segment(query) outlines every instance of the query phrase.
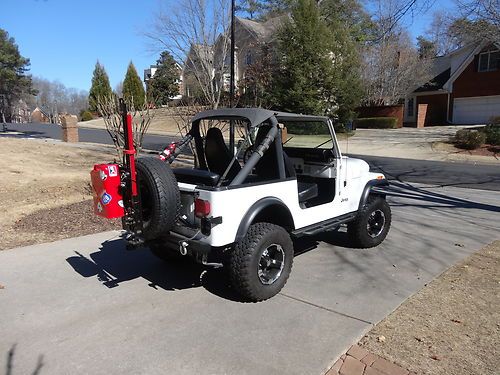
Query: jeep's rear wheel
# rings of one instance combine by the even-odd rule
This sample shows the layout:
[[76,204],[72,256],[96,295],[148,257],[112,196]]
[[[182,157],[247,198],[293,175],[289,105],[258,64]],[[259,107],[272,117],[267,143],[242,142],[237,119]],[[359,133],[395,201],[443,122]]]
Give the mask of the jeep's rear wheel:
[[370,196],[364,207],[363,207],[354,221],[348,224],[347,229],[347,233],[352,246],[358,248],[369,248],[377,246],[386,239],[391,223],[391,211],[389,206],[385,199],[379,196]]
[[145,157],[138,159],[136,163],[138,184],[141,204],[144,237],[149,240],[158,238],[166,234],[170,231],[178,217],[180,206],[180,194],[176,179],[168,163],[158,158]]
[[272,297],[278,293],[286,283],[291,271],[294,253],[293,244],[289,235],[284,228],[270,223],[257,223],[250,226],[244,238],[236,244],[229,262],[229,274],[232,286],[245,300],[256,302],[264,300]]

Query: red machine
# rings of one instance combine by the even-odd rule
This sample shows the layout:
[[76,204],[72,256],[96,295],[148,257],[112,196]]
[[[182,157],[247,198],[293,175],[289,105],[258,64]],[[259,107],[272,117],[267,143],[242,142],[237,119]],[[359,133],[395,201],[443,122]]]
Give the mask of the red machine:
[[122,164],[96,164],[91,172],[91,178],[94,200],[94,210],[95,214],[109,219],[114,218],[124,217],[123,222],[124,228],[140,234],[142,231],[142,219],[140,216],[140,204],[138,194],[135,160],[136,153],[133,140],[132,123],[132,116],[128,113],[123,99],[120,99],[124,134],[124,144]]
[[124,213],[124,204],[121,192],[121,184],[120,169],[118,164],[96,164],[91,172],[91,179],[93,190],[94,214],[110,219],[123,217]]

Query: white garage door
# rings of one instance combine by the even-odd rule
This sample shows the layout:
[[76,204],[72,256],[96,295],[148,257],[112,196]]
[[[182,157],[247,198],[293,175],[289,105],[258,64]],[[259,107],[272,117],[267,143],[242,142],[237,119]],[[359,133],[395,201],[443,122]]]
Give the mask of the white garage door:
[[500,116],[500,96],[484,96],[486,97],[454,98],[453,113],[453,124],[483,124],[488,123],[488,120],[493,116]]

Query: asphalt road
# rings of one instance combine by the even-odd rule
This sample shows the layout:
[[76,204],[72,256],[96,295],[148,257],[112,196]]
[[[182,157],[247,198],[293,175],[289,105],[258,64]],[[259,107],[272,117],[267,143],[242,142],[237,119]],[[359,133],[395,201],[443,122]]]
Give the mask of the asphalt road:
[[[366,160],[374,170],[380,170],[391,179],[406,182],[430,184],[438,186],[455,186],[479,189],[500,191],[500,167],[495,165],[468,163],[461,163],[419,160],[361,155],[350,155]],[[48,124],[9,124],[7,129],[19,132],[18,136],[27,136],[31,137],[61,139],[61,129],[58,125]],[[94,129],[79,127],[79,136],[81,141],[106,144],[112,144],[111,139],[105,130]],[[155,135],[146,135],[144,141],[144,148],[154,150],[160,150],[174,140],[174,137]]]
[[451,265],[499,237],[500,192],[449,187],[431,188],[394,182],[389,199],[393,213],[392,227],[385,242],[375,249],[359,250],[348,248],[343,234],[326,234],[297,243],[296,248],[301,254],[296,256],[290,279],[281,293],[268,301],[257,303],[241,303],[227,285],[223,270],[186,264],[167,264],[153,257],[146,249],[127,252],[115,231],[0,252],[0,368],[14,374],[38,373],[44,374],[298,374],[322,375],[345,350],[410,296]]

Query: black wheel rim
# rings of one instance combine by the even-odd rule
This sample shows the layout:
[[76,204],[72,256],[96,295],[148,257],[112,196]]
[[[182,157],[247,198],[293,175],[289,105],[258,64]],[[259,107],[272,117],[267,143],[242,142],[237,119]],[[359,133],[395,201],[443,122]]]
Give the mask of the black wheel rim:
[[374,211],[373,211],[368,218],[367,225],[367,231],[370,236],[370,237],[375,238],[377,237],[383,232],[385,224],[385,215],[383,211],[379,209]]
[[284,251],[281,245],[277,244],[271,244],[263,251],[259,260],[258,273],[259,278],[262,283],[266,285],[273,284],[281,275],[284,267],[285,255]]

